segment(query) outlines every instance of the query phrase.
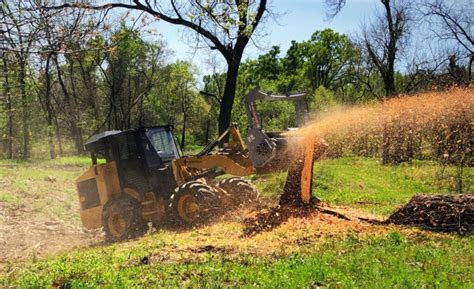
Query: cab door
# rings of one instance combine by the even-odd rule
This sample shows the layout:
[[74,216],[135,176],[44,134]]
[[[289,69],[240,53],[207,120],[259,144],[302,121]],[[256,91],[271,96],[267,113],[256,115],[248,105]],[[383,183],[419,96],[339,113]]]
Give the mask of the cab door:
[[122,188],[130,188],[140,193],[145,193],[151,190],[151,186],[142,159],[137,142],[135,131],[131,130],[120,134],[114,137],[116,146],[115,151],[121,185]]

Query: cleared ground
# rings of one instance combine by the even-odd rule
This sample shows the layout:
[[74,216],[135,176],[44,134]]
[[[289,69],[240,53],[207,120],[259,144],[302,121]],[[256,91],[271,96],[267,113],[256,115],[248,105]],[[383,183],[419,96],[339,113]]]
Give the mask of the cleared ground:
[[[243,219],[258,213],[254,208],[245,208],[229,213],[206,226],[186,231],[165,231],[151,232],[142,239],[112,245],[102,244],[100,234],[82,232],[78,212],[78,204],[73,180],[86,167],[87,159],[64,159],[53,162],[21,163],[0,162],[0,249],[3,254],[0,260],[0,286],[15,285],[30,287],[60,285],[122,287],[143,285],[186,286],[221,285],[225,286],[302,287],[394,287],[470,287],[474,286],[474,253],[474,237],[435,233],[412,228],[373,225],[360,221],[357,217],[372,217],[382,219],[416,193],[447,193],[455,186],[455,168],[447,168],[442,179],[438,178],[440,169],[434,163],[422,162],[395,167],[379,165],[375,159],[347,158],[318,162],[315,168],[315,194],[329,204],[327,208],[345,214],[349,220],[317,212],[291,219],[272,230],[249,237],[243,235]],[[283,173],[253,180],[262,193],[266,204],[275,204],[285,178]],[[472,193],[473,170],[465,170],[466,192]]]
[[0,162],[0,253],[0,269],[9,263],[21,260],[26,260],[78,247],[82,247],[97,243],[98,239],[92,233],[84,233],[81,227],[78,212],[78,203],[74,180],[86,167],[87,160],[80,158],[66,158],[52,162],[48,161],[38,162]]

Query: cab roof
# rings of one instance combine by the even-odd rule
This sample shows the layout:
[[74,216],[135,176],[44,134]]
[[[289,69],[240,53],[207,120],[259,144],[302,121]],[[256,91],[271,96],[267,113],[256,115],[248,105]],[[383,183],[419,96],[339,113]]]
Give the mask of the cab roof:
[[123,130],[113,130],[101,132],[93,135],[90,139],[86,141],[84,145],[87,151],[91,152],[95,152],[102,151],[109,146],[108,141],[114,136],[124,133],[155,128],[164,128],[167,130],[172,130],[174,126],[170,125],[158,125],[156,126],[142,127],[121,131]]

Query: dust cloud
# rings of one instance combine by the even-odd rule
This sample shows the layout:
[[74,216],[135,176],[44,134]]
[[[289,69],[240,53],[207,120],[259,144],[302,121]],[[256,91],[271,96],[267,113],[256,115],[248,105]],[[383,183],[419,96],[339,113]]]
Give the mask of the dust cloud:
[[375,103],[348,107],[332,107],[320,113],[299,130],[286,134],[304,136],[316,136],[325,139],[329,145],[328,154],[332,157],[336,157],[349,154],[355,155],[372,156],[381,154],[385,162],[398,163],[409,160],[418,155],[427,154],[431,156],[455,159],[456,155],[469,156],[471,147],[472,131],[472,126],[474,115],[474,92],[472,88],[462,89],[457,87],[444,92],[431,92],[410,96],[401,96]]

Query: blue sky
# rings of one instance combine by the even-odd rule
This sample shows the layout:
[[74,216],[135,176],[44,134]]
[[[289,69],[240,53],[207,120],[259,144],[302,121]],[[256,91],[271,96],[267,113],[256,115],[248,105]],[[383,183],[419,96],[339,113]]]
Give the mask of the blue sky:
[[[284,54],[288,48],[292,40],[300,41],[308,39],[314,31],[330,28],[338,32],[349,34],[354,33],[359,27],[362,22],[370,18],[379,4],[377,0],[346,0],[348,2],[341,12],[333,19],[329,21],[326,18],[326,8],[323,0],[272,0],[271,5],[272,9],[277,12],[280,16],[277,22],[269,18],[263,28],[263,33],[267,35],[259,41],[260,49],[252,45],[247,47],[244,58],[254,58],[264,53],[273,45],[279,45]],[[209,49],[203,49],[196,51],[186,43],[184,29],[160,20],[155,26],[165,42],[166,41],[168,48],[174,51],[172,58],[190,61],[196,65],[202,75],[209,71],[209,67],[205,64],[211,53]],[[222,59],[216,54],[217,61],[222,62]]]
[[327,20],[325,2],[321,0],[299,0],[295,1],[287,0],[275,0],[273,5],[276,10],[282,14],[280,24],[270,23],[267,25],[267,29],[270,33],[268,38],[270,43],[274,45],[280,45],[284,52],[289,47],[291,40],[295,40],[300,41],[308,39],[314,31],[330,28],[338,32],[349,34],[355,32],[358,28],[361,22],[368,18],[374,13],[376,5],[378,1],[374,0],[348,0],[348,2],[341,12],[333,20]]

